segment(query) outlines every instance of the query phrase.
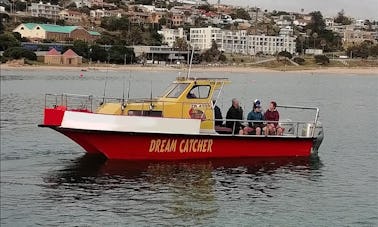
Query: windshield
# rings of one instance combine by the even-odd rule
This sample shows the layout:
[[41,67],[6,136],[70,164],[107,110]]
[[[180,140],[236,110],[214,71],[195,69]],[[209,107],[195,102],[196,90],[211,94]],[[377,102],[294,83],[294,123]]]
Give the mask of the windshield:
[[181,83],[177,84],[173,84],[176,85],[166,97],[169,98],[175,98],[179,97],[188,86],[190,84],[186,83]]
[[163,97],[167,95],[168,95],[168,94],[171,90],[177,86],[177,84],[175,83],[173,83],[169,85],[164,91],[161,96]]

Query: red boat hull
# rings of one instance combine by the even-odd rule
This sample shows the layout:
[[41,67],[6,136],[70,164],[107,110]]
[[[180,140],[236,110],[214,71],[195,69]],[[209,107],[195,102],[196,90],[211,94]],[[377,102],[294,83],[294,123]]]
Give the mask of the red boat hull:
[[277,137],[253,136],[207,135],[180,135],[174,134],[142,133],[102,131],[62,128],[60,127],[51,127],[70,138],[81,146],[89,153],[101,153],[109,159],[138,160],[173,160],[196,159],[227,158],[258,157],[305,157],[311,155],[311,149],[313,145],[313,138]]

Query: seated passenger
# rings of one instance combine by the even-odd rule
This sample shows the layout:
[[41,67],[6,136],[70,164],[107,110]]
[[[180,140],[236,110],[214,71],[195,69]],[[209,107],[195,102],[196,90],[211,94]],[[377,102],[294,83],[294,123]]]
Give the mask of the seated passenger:
[[282,128],[278,125],[279,117],[279,113],[276,109],[277,104],[276,103],[275,101],[271,101],[268,109],[265,113],[264,116],[265,120],[270,121],[274,121],[272,122],[267,122],[267,125],[264,130],[265,135],[282,135],[284,129]]
[[214,116],[215,122],[215,126],[219,126],[221,127],[223,126],[223,122],[222,118],[223,120],[222,114],[220,109],[216,104],[215,106],[216,101],[214,100],[213,99],[214,111]]
[[[247,119],[249,121],[263,121],[264,119],[264,117],[262,113],[261,112],[261,104],[259,100],[257,99],[256,99],[253,104],[253,108],[251,112],[248,114]],[[250,134],[261,135],[262,128],[263,130],[264,128],[264,123],[262,122],[248,122],[249,126],[244,128],[244,134]]]
[[197,98],[196,95],[192,92],[194,91],[190,91],[187,96],[187,98],[192,99],[193,98]]
[[241,107],[239,105],[239,101],[235,98],[233,99],[232,100],[232,105],[229,109],[227,113],[226,118],[229,121],[226,121],[226,127],[233,129],[234,134],[244,134],[243,130],[243,126],[240,121],[232,121],[235,120],[243,120],[243,111]]

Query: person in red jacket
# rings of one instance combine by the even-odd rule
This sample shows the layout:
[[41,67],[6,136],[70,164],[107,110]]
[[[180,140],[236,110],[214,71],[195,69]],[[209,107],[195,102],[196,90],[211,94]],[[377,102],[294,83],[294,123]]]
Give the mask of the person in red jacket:
[[[269,105],[269,107],[267,111],[265,112],[264,117],[267,122],[267,126],[264,129],[265,136],[269,134],[272,135],[282,135],[283,133],[283,128],[282,128],[278,125],[279,117],[279,113],[276,108],[277,107],[277,103],[275,101],[271,101]],[[268,122],[271,121],[273,122]]]

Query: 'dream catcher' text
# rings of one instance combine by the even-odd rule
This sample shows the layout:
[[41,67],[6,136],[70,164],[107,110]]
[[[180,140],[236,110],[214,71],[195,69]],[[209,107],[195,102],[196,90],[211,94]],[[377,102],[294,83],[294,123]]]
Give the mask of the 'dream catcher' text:
[[176,151],[181,153],[196,152],[201,152],[203,153],[208,152],[212,152],[213,139],[180,139],[182,140],[174,139],[153,139],[150,141],[149,152],[165,153],[170,152],[176,152]]

